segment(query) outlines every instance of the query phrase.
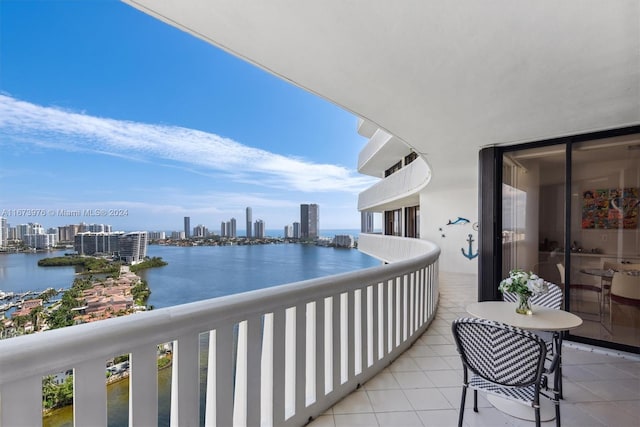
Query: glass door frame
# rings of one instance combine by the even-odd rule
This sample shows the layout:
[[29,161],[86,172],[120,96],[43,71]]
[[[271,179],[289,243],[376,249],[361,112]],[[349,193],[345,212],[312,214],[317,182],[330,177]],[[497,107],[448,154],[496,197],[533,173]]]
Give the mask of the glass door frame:
[[[622,128],[544,140],[509,146],[493,146],[482,149],[479,154],[479,198],[478,213],[480,220],[479,236],[478,289],[478,301],[494,301],[502,299],[497,284],[503,279],[501,271],[502,263],[502,211],[503,155],[508,152],[564,144],[566,149],[565,184],[565,242],[571,242],[571,208],[572,144],[577,143],[632,134],[640,132],[640,125]],[[573,341],[635,353],[640,353],[640,348],[565,333],[566,338]],[[565,244],[564,256],[565,260],[565,277],[570,273],[571,254],[570,245]],[[566,294],[565,301],[568,305],[570,295]]]

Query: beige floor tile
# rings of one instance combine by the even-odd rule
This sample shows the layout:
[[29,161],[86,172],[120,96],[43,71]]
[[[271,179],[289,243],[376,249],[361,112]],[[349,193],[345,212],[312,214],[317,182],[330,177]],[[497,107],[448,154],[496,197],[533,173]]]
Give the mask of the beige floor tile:
[[413,409],[409,401],[402,390],[375,390],[367,392],[370,401],[374,411],[375,412],[409,411]]

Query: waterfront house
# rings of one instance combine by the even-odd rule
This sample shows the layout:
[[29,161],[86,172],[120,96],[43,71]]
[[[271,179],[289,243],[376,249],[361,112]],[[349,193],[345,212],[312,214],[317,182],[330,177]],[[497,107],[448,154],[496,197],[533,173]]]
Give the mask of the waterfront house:
[[[480,300],[500,299],[496,285],[512,267],[531,269],[564,286],[565,308],[584,317],[584,326],[568,334],[566,342],[587,344],[597,351],[640,352],[634,323],[612,324],[610,314],[620,309],[604,277],[588,273],[615,261],[623,267],[640,259],[637,193],[640,183],[640,6],[637,1],[443,1],[293,2],[212,2],[204,0],[124,0],[132,6],[361,116],[358,132],[371,139],[358,156],[358,170],[381,180],[358,197],[358,210],[382,217],[383,234],[360,234],[357,246],[387,264],[374,269],[165,309],[147,313],[0,343],[0,401],[3,424],[38,422],[40,377],[50,370],[74,367],[76,386],[75,424],[95,423],[106,410],[103,373],[105,356],[131,352],[131,425],[155,424],[157,416],[155,345],[174,341],[172,425],[194,425],[199,423],[199,334],[208,335],[207,425],[304,425],[385,369],[427,331],[438,309],[441,274],[471,275]],[[610,426],[622,412],[637,415],[638,392],[632,388],[626,400],[613,392]],[[63,341],[71,348],[55,358],[41,356]],[[625,373],[638,378],[636,366]]]

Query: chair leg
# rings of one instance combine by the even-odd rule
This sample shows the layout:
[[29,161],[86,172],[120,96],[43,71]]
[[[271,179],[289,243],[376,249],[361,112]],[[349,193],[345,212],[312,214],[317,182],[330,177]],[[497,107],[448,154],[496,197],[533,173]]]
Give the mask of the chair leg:
[[555,405],[555,413],[556,425],[557,427],[561,427],[560,414],[560,406],[559,401],[556,400],[554,403]]
[[478,398],[478,394],[477,390],[474,390],[474,412],[478,412],[478,404],[477,406]]
[[461,404],[459,414],[458,427],[462,427],[463,425],[463,421],[465,406],[467,387],[466,385],[463,385],[462,395],[461,400]]
[[540,427],[541,420],[540,413],[540,409],[539,404],[536,408],[535,406],[535,423],[536,427]]

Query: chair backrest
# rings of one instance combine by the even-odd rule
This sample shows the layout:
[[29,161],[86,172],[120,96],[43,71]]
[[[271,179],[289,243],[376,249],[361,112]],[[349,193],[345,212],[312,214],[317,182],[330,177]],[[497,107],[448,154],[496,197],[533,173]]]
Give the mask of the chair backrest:
[[[530,300],[532,304],[554,309],[562,309],[563,297],[562,289],[558,286],[552,283],[548,282],[549,291],[545,294],[533,295]],[[504,292],[503,297],[504,301],[513,302],[517,302],[518,298],[517,294],[510,292]]]
[[545,341],[533,333],[525,330],[490,320],[474,318],[460,318],[452,321],[452,332],[464,366],[487,381],[508,386],[525,386],[539,382],[543,371],[546,352]]
[[[630,305],[640,305],[640,275],[633,275],[622,272],[615,272],[612,279],[611,288],[611,297],[618,302],[627,303]],[[617,299],[616,297],[622,297]]]
[[560,274],[560,283],[564,285],[565,281],[565,268],[563,264],[561,263],[557,263],[556,266]]

